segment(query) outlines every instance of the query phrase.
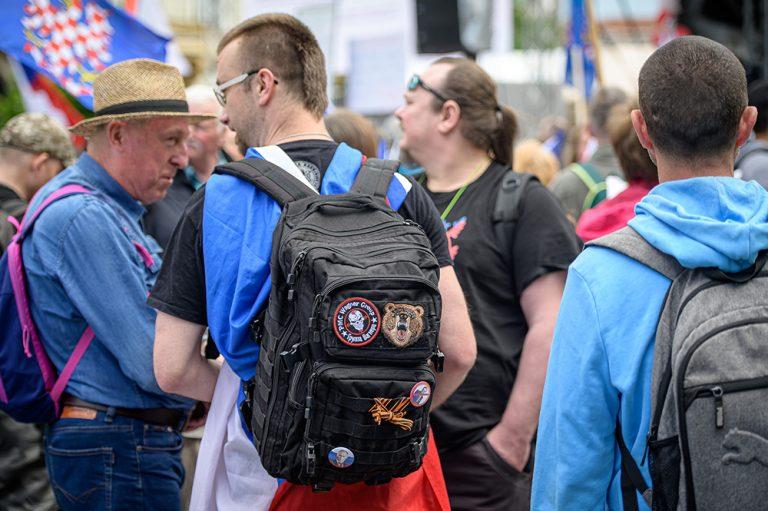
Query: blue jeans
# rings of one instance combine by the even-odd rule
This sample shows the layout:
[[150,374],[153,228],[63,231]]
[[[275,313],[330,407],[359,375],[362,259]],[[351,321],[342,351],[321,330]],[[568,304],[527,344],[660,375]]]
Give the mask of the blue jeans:
[[62,510],[139,510],[178,511],[180,507],[180,490],[185,476],[181,460],[182,438],[179,432],[166,427],[154,426],[135,419],[115,415],[111,409],[106,412],[97,412],[94,419],[62,419],[48,426],[45,435],[45,451],[46,463],[56,499]]

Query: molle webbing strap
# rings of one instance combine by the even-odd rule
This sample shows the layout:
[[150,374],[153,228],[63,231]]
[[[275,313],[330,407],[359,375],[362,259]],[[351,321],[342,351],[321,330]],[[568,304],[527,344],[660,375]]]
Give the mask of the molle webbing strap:
[[368,158],[359,171],[357,177],[350,190],[351,193],[357,193],[369,195],[385,201],[390,184],[391,180],[399,165],[398,161]]
[[675,258],[660,251],[649,243],[633,229],[628,226],[615,232],[587,243],[586,246],[598,246],[608,248],[625,255],[655,270],[671,280],[673,280],[685,270]]
[[216,167],[215,173],[232,175],[253,184],[273,198],[282,207],[290,202],[316,195],[316,192],[278,166],[266,160],[255,158],[250,158],[235,162],[230,162]]

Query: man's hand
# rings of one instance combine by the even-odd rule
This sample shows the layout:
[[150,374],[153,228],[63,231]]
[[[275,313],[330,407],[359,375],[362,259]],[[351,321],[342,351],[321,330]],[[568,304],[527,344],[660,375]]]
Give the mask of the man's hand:
[[519,435],[505,431],[497,425],[487,433],[486,439],[495,452],[507,463],[519,472],[522,472],[528,462],[531,452],[531,438],[524,438]]
[[191,431],[199,428],[205,425],[210,407],[210,403],[198,401],[195,407],[192,411],[189,419],[183,431]]

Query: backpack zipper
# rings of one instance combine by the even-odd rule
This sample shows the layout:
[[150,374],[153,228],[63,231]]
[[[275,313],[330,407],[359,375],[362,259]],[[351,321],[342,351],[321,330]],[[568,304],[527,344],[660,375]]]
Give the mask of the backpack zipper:
[[[380,223],[367,230],[360,230],[352,235],[348,234],[340,236],[340,232],[332,231],[310,224],[300,225],[293,229],[289,235],[281,241],[280,251],[282,251],[286,243],[295,237],[294,233],[306,230],[332,236],[338,238],[350,238],[356,235],[365,235],[405,225],[413,228],[417,230],[419,234],[426,236],[422,228],[414,222],[407,220],[397,221],[397,219],[393,219]],[[351,231],[344,231],[348,233]]]
[[720,429],[724,427],[724,394],[735,393],[763,388],[768,388],[768,375],[756,378],[737,380],[712,384],[702,385],[689,388],[685,393],[685,409],[687,410],[696,399],[712,396],[714,400],[715,410],[715,423],[717,428]]
[[[290,303],[295,299],[295,286],[302,269],[302,265],[309,251],[317,249],[322,249],[348,257],[349,254],[337,249],[325,246],[314,245],[315,246],[302,250],[296,257],[293,262],[289,273],[286,278],[286,282],[288,286],[288,291],[287,298]],[[373,257],[396,251],[405,248],[426,253],[434,259],[435,265],[439,264],[431,251],[423,247],[413,246],[405,244],[399,244],[397,245],[391,245],[386,248],[367,253],[365,257]]]

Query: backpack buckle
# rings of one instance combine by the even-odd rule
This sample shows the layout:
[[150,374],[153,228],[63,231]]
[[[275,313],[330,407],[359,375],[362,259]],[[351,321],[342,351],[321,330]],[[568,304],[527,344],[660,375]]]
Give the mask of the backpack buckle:
[[245,398],[240,405],[240,410],[246,426],[251,433],[253,433],[253,428],[251,423],[253,412],[252,413],[251,403],[253,399],[255,388],[255,378],[253,378],[243,383],[243,389]]
[[301,358],[300,349],[300,343],[298,343],[293,345],[289,351],[284,351],[280,353],[280,357],[285,371],[290,372],[296,364]]
[[412,443],[411,446],[411,463],[415,465],[420,463],[422,458],[421,454],[424,440],[422,439],[421,441]]
[[443,372],[445,355],[439,350],[438,350],[432,355],[431,360],[437,373]]
[[253,339],[257,344],[261,344],[263,338],[264,330],[264,313],[260,313],[252,320],[249,326],[252,334]]
[[315,474],[316,466],[316,461],[315,448],[313,443],[308,443],[306,448],[307,466],[307,472],[309,476],[313,476]]

